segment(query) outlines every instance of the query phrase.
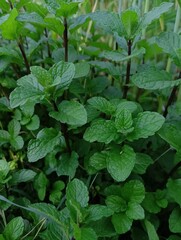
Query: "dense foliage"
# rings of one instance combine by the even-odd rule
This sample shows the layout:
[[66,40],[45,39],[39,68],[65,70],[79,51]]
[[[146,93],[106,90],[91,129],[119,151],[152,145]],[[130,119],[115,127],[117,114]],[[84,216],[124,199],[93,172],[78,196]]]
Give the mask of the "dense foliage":
[[181,240],[181,113],[181,91],[179,87],[181,83],[181,38],[179,34],[180,20],[180,1],[114,1],[44,0],[39,1],[25,0],[0,0],[0,169],[0,240],[48,240],[82,240],[111,239],[156,240],[160,239]]

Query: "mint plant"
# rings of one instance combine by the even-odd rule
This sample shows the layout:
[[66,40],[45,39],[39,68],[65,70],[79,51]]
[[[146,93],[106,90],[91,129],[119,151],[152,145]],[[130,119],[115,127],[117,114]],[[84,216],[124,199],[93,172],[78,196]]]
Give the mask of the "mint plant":
[[[181,113],[180,100],[180,86],[181,82],[180,67],[181,66],[179,24],[180,1],[175,3],[158,1],[148,4],[150,1],[123,1],[118,4],[111,1],[102,1],[109,10],[105,10],[102,4],[78,0],[42,0],[38,1],[22,0],[0,0],[0,36],[1,40],[0,53],[0,191],[0,240],[37,239],[63,240],[130,239],[147,239],[151,240],[164,239],[172,240],[181,239],[180,181],[180,142],[181,136],[180,117]],[[176,17],[173,8],[177,8]]]

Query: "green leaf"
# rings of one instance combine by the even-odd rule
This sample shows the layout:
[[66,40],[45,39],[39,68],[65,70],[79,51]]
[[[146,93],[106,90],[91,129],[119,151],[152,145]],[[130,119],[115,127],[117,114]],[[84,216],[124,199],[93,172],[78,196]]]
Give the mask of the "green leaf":
[[26,125],[26,128],[29,130],[34,131],[32,130],[37,130],[39,128],[40,124],[40,120],[38,116],[39,115],[34,115],[31,119]]
[[14,137],[10,139],[10,143],[14,148],[16,150],[22,149],[24,145],[24,141],[22,137],[20,136],[14,136]]
[[75,73],[75,67],[73,63],[70,63],[61,61],[55,64],[49,69],[49,73],[52,75],[53,79],[53,84],[52,82],[51,86],[57,86],[59,89],[64,90],[68,88],[74,77]]
[[123,234],[127,232],[131,229],[132,223],[133,222],[130,218],[129,219],[125,213],[117,213],[119,214],[114,214],[112,217],[112,222],[117,233],[119,234]]
[[106,205],[116,213],[121,212],[125,212],[127,208],[127,204],[125,200],[119,196],[113,195],[111,195],[107,197],[106,200]]
[[128,207],[126,211],[126,215],[131,219],[136,220],[144,219],[145,215],[144,213],[144,209],[142,208],[140,204],[133,202],[129,202],[128,205]]
[[125,134],[126,134],[133,131],[135,129],[132,126],[133,123],[132,116],[131,112],[128,110],[125,109],[121,111],[116,114],[115,121],[115,125],[118,131],[119,132]]
[[167,183],[167,185],[168,193],[171,198],[172,199],[181,206],[181,192],[179,190],[181,187],[181,179],[174,179],[176,180],[169,179]]
[[51,75],[48,71],[43,68],[39,66],[34,66],[30,68],[32,75],[36,77],[37,81],[44,87],[48,87],[52,84],[53,80]]
[[36,139],[34,141],[33,139],[29,141],[28,146],[28,152],[27,154],[29,162],[35,162],[40,159],[44,157],[53,150],[56,145],[60,144],[60,132],[57,132],[57,130],[52,128],[43,128],[38,134]]
[[95,22],[96,26],[97,27],[103,30],[107,33],[112,33],[116,32],[120,34],[121,35],[123,31],[123,27],[119,18],[118,14],[112,12],[104,11],[96,11],[96,12],[89,14],[90,18]]
[[132,171],[134,167],[135,163],[136,154],[135,154],[133,149],[130,147],[126,145],[122,148],[122,150],[123,151],[119,152],[110,151],[107,158],[107,169],[109,173],[110,173],[114,180],[119,181],[124,181],[128,178]]
[[92,228],[88,228],[82,227],[83,228],[76,227],[74,230],[74,236],[76,240],[96,240],[98,239],[96,234],[94,230]]
[[66,153],[62,154],[59,160],[58,167],[57,165],[57,169],[56,171],[58,176],[63,176],[61,175],[69,176],[69,178],[73,178],[75,176],[76,170],[79,164],[78,161],[79,156],[78,155],[76,152],[72,152],[71,155],[68,153]]
[[158,133],[160,137],[170,144],[170,146],[171,146],[178,151],[180,151],[181,147],[181,129],[180,124],[166,123],[165,123],[159,131]]
[[75,202],[80,204],[81,207],[87,207],[89,199],[88,190],[85,184],[80,180],[76,178],[69,183],[68,183],[66,191],[66,195],[67,201],[71,201],[69,202],[75,201]]
[[74,78],[80,78],[84,77],[88,75],[90,71],[90,65],[86,62],[79,62],[81,63],[76,63],[75,66],[75,74]]
[[131,141],[136,140],[140,138],[146,138],[155,134],[162,126],[165,120],[165,119],[163,116],[156,112],[152,112],[147,111],[140,113],[137,116],[137,118],[133,119],[133,125],[134,129],[127,137],[127,139]]
[[29,13],[25,12],[24,13],[20,13],[18,17],[15,19],[18,20],[20,22],[25,22],[41,26],[41,27],[45,27],[46,25],[44,21],[43,17],[41,17],[38,13],[34,12]]
[[139,48],[141,49],[135,50],[133,51],[131,55],[127,55],[127,53],[125,52],[121,53],[123,52],[113,51],[104,51],[98,56],[103,57],[109,59],[109,60],[117,62],[126,61],[135,57],[139,57],[141,55],[145,54],[145,49],[143,48]]
[[13,185],[14,185],[24,182],[32,181],[36,175],[36,172],[32,171],[33,170],[22,169],[20,170],[19,170],[16,172],[12,174],[12,179],[10,180],[10,184]]
[[87,113],[83,105],[78,102],[72,100],[72,101],[63,100],[58,106],[58,108],[59,112],[50,112],[50,116],[63,123],[66,123],[70,125],[79,126],[86,124],[87,120]]
[[150,11],[146,13],[145,14],[142,19],[140,24],[139,29],[140,31],[146,28],[147,28],[148,25],[152,23],[151,22],[159,18],[160,18],[161,15],[169,10],[173,5],[173,3],[164,2],[159,6],[154,8]]
[[126,32],[126,37],[127,39],[131,39],[134,38],[135,33],[138,27],[139,19],[138,13],[136,11],[128,9],[128,10],[122,12],[120,17],[121,19],[122,25],[123,23],[125,34]]
[[63,181],[57,180],[59,181],[54,182],[52,190],[49,197],[49,200],[55,205],[60,203],[60,199],[62,195],[62,192],[61,192],[65,187],[65,185]]
[[2,182],[6,177],[10,169],[9,165],[6,160],[0,160],[0,182]]
[[146,220],[144,220],[145,225],[148,235],[149,240],[159,240],[159,238],[154,226],[150,221]]
[[117,134],[117,130],[113,121],[110,120],[98,119],[93,122],[92,122],[91,126],[87,128],[83,136],[86,141],[93,142],[97,141],[98,142],[102,142],[107,144],[114,140],[116,140],[118,136]]
[[174,208],[169,218],[169,228],[171,232],[176,233],[181,233],[181,211],[180,207],[175,207],[177,208]]
[[89,160],[89,164],[97,170],[101,170],[105,168],[106,168],[107,165],[106,164],[107,153],[103,151],[101,152],[97,152],[92,155]]
[[49,182],[46,176],[43,172],[40,172],[34,179],[34,188],[37,192],[38,194],[38,198],[41,200],[39,201],[43,201],[45,197],[46,193],[46,189]]
[[6,143],[10,141],[10,135],[7,131],[3,130],[0,130],[0,146],[5,143]]
[[14,218],[7,224],[3,233],[4,237],[9,240],[19,240],[21,235],[23,234],[24,228],[24,222],[22,217],[18,217]]
[[104,114],[110,115],[114,113],[115,112],[115,108],[113,104],[111,103],[106,99],[102,97],[93,97],[89,99],[88,102],[90,105],[101,112],[106,113]]
[[17,15],[18,17],[18,12],[16,8],[13,8],[13,10],[11,10],[10,14],[8,14],[0,18],[0,28],[2,31],[2,35],[4,39],[12,40],[16,39],[18,34],[17,33],[18,25],[19,25],[17,21],[16,20]]
[[162,70],[159,70],[154,67],[146,67],[146,68],[134,75],[131,80],[137,87],[149,90],[155,90],[169,88],[176,86],[178,86],[180,83],[181,85],[181,79],[175,80],[171,80],[171,76],[170,73],[167,72]]
[[136,160],[135,165],[133,171],[136,173],[140,174],[144,174],[146,171],[149,165],[151,165],[153,162],[152,158],[148,155],[143,153],[136,153]]
[[16,107],[21,106],[28,102],[35,103],[37,103],[41,101],[45,96],[44,88],[38,83],[36,78],[32,75],[31,74],[20,78],[17,82],[18,86],[15,90],[11,92],[10,97],[10,104],[11,108],[15,108]]
[[113,214],[113,210],[110,208],[106,206],[98,204],[94,205],[90,205],[88,211],[88,217],[86,218],[86,222],[96,221],[102,219],[100,218],[106,217],[106,218],[112,215]]
[[59,17],[63,17],[62,16],[66,18],[76,13],[78,9],[79,3],[82,1],[71,2],[67,2],[61,1],[60,4],[60,9],[59,7],[56,11],[56,15]]
[[132,180],[128,182],[124,184],[124,185],[121,189],[121,195],[126,201],[127,202],[134,202],[140,204],[143,200],[145,196],[145,191],[143,183],[138,180]]
[[19,134],[21,127],[20,123],[16,120],[14,118],[13,120],[9,122],[8,127],[8,131],[11,136],[11,137],[15,137]]
[[156,201],[156,197],[154,192],[146,192],[145,197],[143,201],[142,205],[146,211],[149,211],[147,212],[155,214],[160,212],[161,211],[161,207],[159,206],[158,205]]

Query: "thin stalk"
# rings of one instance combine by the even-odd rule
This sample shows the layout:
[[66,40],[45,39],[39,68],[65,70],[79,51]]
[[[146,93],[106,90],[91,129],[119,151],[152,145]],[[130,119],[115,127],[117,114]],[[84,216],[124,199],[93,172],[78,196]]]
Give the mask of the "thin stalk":
[[[129,89],[128,83],[129,85],[130,80],[131,64],[131,59],[129,59],[127,63],[126,76],[126,81],[123,92],[123,98],[127,98],[127,94]],[[127,41],[128,51],[128,56],[129,56],[131,55],[132,41],[130,40]]]
[[44,219],[44,220],[41,224],[38,230],[37,231],[37,232],[34,237],[33,240],[36,239],[36,238],[41,230],[46,221],[46,219]]
[[[147,0],[145,1],[144,14],[148,12],[149,10],[149,0]],[[145,28],[142,32],[142,39],[145,39],[146,35],[146,30]]]
[[2,218],[4,226],[5,228],[7,224],[5,213],[4,210],[0,210],[0,214]]
[[47,42],[47,45],[48,57],[51,58],[51,51],[50,46],[48,42],[48,32],[46,28],[45,29],[45,36],[47,39],[46,44]]
[[66,63],[68,60],[68,29],[67,18],[64,18],[64,30],[63,34],[64,44],[64,48],[65,52],[64,50],[65,57],[64,58]]
[[[172,91],[168,100],[164,111],[163,116],[166,117],[168,113],[168,108],[173,102],[175,98],[178,87],[179,86],[175,86],[172,90]],[[178,79],[180,79],[181,77],[181,73],[180,71]]]
[[21,36],[19,39],[19,41],[17,41],[18,46],[21,52],[22,56],[23,57],[26,68],[27,74],[31,73],[30,72],[30,66],[26,55],[23,43],[22,38]]
[[[18,41],[17,39],[17,43],[22,55],[22,57],[23,57],[27,72],[28,75],[30,72],[30,66],[25,52],[22,39],[21,35]],[[13,8],[14,8],[12,3],[11,0],[8,0],[8,2],[10,6],[11,10],[13,10]]]

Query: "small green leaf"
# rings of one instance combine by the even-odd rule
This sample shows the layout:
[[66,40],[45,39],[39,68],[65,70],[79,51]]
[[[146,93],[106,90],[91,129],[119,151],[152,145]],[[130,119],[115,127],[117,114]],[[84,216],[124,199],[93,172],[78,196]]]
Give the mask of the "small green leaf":
[[148,235],[149,240],[159,240],[159,238],[154,226],[150,221],[146,220],[144,220],[145,225]]
[[4,130],[0,130],[0,146],[5,143],[6,143],[10,141],[10,136],[9,132],[8,132]]
[[36,175],[36,172],[32,171],[33,170],[21,169],[23,170],[18,170],[18,171],[12,174],[12,179],[10,180],[10,184],[13,185],[14,185],[24,182],[32,181]]
[[115,125],[118,131],[119,132],[125,134],[126,134],[133,131],[135,129],[132,126],[133,122],[131,112],[125,109],[121,111],[116,114],[115,121]]
[[6,177],[10,169],[9,165],[6,160],[0,160],[0,182],[2,182]]
[[51,193],[50,192],[49,200],[55,205],[60,203],[60,199],[62,195],[62,192],[61,192],[65,187],[65,185],[63,181],[57,180],[59,181],[54,182]]
[[46,188],[48,184],[48,180],[46,176],[42,171],[41,173],[40,173],[37,175],[36,176],[34,179],[34,189],[37,191],[39,199],[41,200],[39,201],[43,201],[45,197],[46,193]]
[[124,184],[124,185],[121,189],[121,195],[126,201],[127,202],[133,202],[138,203],[138,204],[142,202],[145,196],[145,191],[143,183],[137,180],[132,180],[128,182]]
[[9,240],[19,240],[21,235],[23,234],[24,228],[24,222],[22,217],[18,217],[14,218],[7,224],[3,233],[4,237]]
[[89,99],[88,102],[90,105],[101,112],[106,113],[104,114],[110,115],[114,113],[115,112],[115,108],[113,104],[112,104],[106,99],[102,97],[93,97]]
[[117,233],[119,234],[123,234],[129,231],[131,228],[133,220],[130,219],[130,217],[129,219],[125,213],[117,213],[119,214],[114,214],[112,217],[112,222]]
[[83,1],[70,2],[66,2],[62,1],[60,3],[60,7],[56,10],[56,14],[58,17],[62,17],[62,16],[66,18],[76,13],[78,9],[79,4]]
[[54,147],[60,143],[60,132],[57,132],[57,130],[52,128],[44,128],[38,133],[37,137],[38,138],[34,140],[30,140],[28,144],[28,154],[27,152],[29,162],[34,162],[44,157],[54,149]]
[[145,215],[144,213],[144,209],[142,208],[140,204],[133,202],[129,202],[128,205],[128,207],[126,211],[126,215],[131,219],[136,220],[144,219]]
[[86,219],[87,222],[96,221],[104,217],[108,217],[112,215],[113,214],[113,210],[110,208],[106,206],[98,204],[94,205],[90,205],[88,211],[88,217]]
[[134,150],[130,147],[129,146],[125,145],[122,150],[123,151],[119,152],[110,151],[107,158],[107,170],[116,181],[125,181],[125,179],[127,179],[131,173],[134,167],[135,163],[135,159],[136,155],[134,152]]
[[10,145],[11,143],[12,147],[16,148],[14,149],[17,150],[22,149],[24,145],[24,141],[22,137],[20,136],[16,136],[10,139]]
[[119,196],[113,195],[111,195],[107,197],[106,200],[106,205],[116,213],[121,212],[125,212],[127,208],[127,204],[125,200]]
[[59,112],[50,112],[50,116],[63,123],[66,123],[70,125],[79,126],[86,124],[87,120],[87,113],[83,105],[78,102],[74,101],[70,101],[64,100],[58,106],[58,108]]
[[11,136],[11,137],[15,137],[19,134],[21,127],[20,123],[16,120],[14,118],[13,120],[9,122],[8,127],[8,131]]
[[97,152],[95,153],[91,156],[89,160],[89,164],[97,170],[101,170],[105,168],[106,168],[107,165],[106,164],[107,153],[105,152]]
[[143,153],[136,153],[136,160],[135,165],[133,171],[136,173],[140,174],[144,174],[146,171],[149,165],[151,165],[153,162],[152,158],[148,155]]
[[127,39],[131,39],[134,38],[135,33],[138,27],[139,19],[138,13],[136,11],[128,9],[128,10],[122,12],[120,17],[121,19],[122,25],[123,23],[125,34],[126,32],[126,37]]
[[76,178],[69,183],[68,183],[66,191],[66,195],[67,201],[71,201],[70,202],[74,201],[79,204],[80,204],[81,207],[87,207],[89,199],[88,190],[85,184],[80,180]]
[[81,63],[76,63],[75,66],[75,74],[74,78],[80,78],[84,77],[88,75],[90,71],[90,65],[86,62],[79,62]]
[[131,141],[141,138],[146,138],[155,134],[162,126],[165,120],[165,119],[163,116],[156,112],[152,112],[146,111],[142,113],[139,113],[135,119],[133,121],[133,125],[134,129],[127,137],[127,139]]
[[181,206],[181,192],[179,190],[181,187],[181,179],[174,179],[176,180],[169,179],[167,183],[167,185],[168,193],[171,198],[172,199]]
[[39,66],[34,66],[30,68],[31,72],[36,78],[40,84],[44,87],[48,87],[52,84],[53,80],[51,75],[48,71],[43,68]]
[[142,205],[146,211],[149,211],[147,212],[155,214],[160,212],[161,211],[161,207],[159,206],[158,205],[156,201],[156,197],[154,192],[146,192],[145,197],[142,203]]
[[146,67],[146,68],[139,72],[134,75],[131,79],[131,80],[137,87],[149,90],[155,90],[169,88],[176,86],[178,86],[180,83],[181,85],[181,79],[173,80],[172,81],[172,76],[168,72],[161,70],[156,69],[158,68],[152,67]]
[[98,239],[96,234],[94,230],[91,228],[84,228],[86,227],[78,228],[78,227],[74,229],[74,235],[76,236],[74,236],[76,240],[96,240]]
[[29,102],[33,103],[37,103],[45,97],[44,88],[38,83],[36,78],[32,75],[30,74],[19,79],[17,83],[18,85],[18,86],[15,90],[11,92],[10,97],[10,106],[13,108],[24,105],[25,103]]
[[76,170],[79,164],[78,161],[79,156],[78,155],[76,152],[72,152],[71,155],[68,153],[66,153],[62,154],[59,160],[58,167],[57,165],[57,169],[56,171],[58,176],[63,176],[61,175],[70,176],[68,177],[73,178],[75,176]]
[[93,122],[92,122],[91,126],[87,128],[84,134],[84,139],[87,141],[92,142],[99,141],[97,142],[102,142],[107,144],[114,140],[116,140],[118,136],[117,134],[117,130],[113,121],[110,120],[98,119]]
[[177,208],[174,208],[169,218],[169,228],[171,232],[176,233],[181,233],[181,211],[180,207],[175,207]]

